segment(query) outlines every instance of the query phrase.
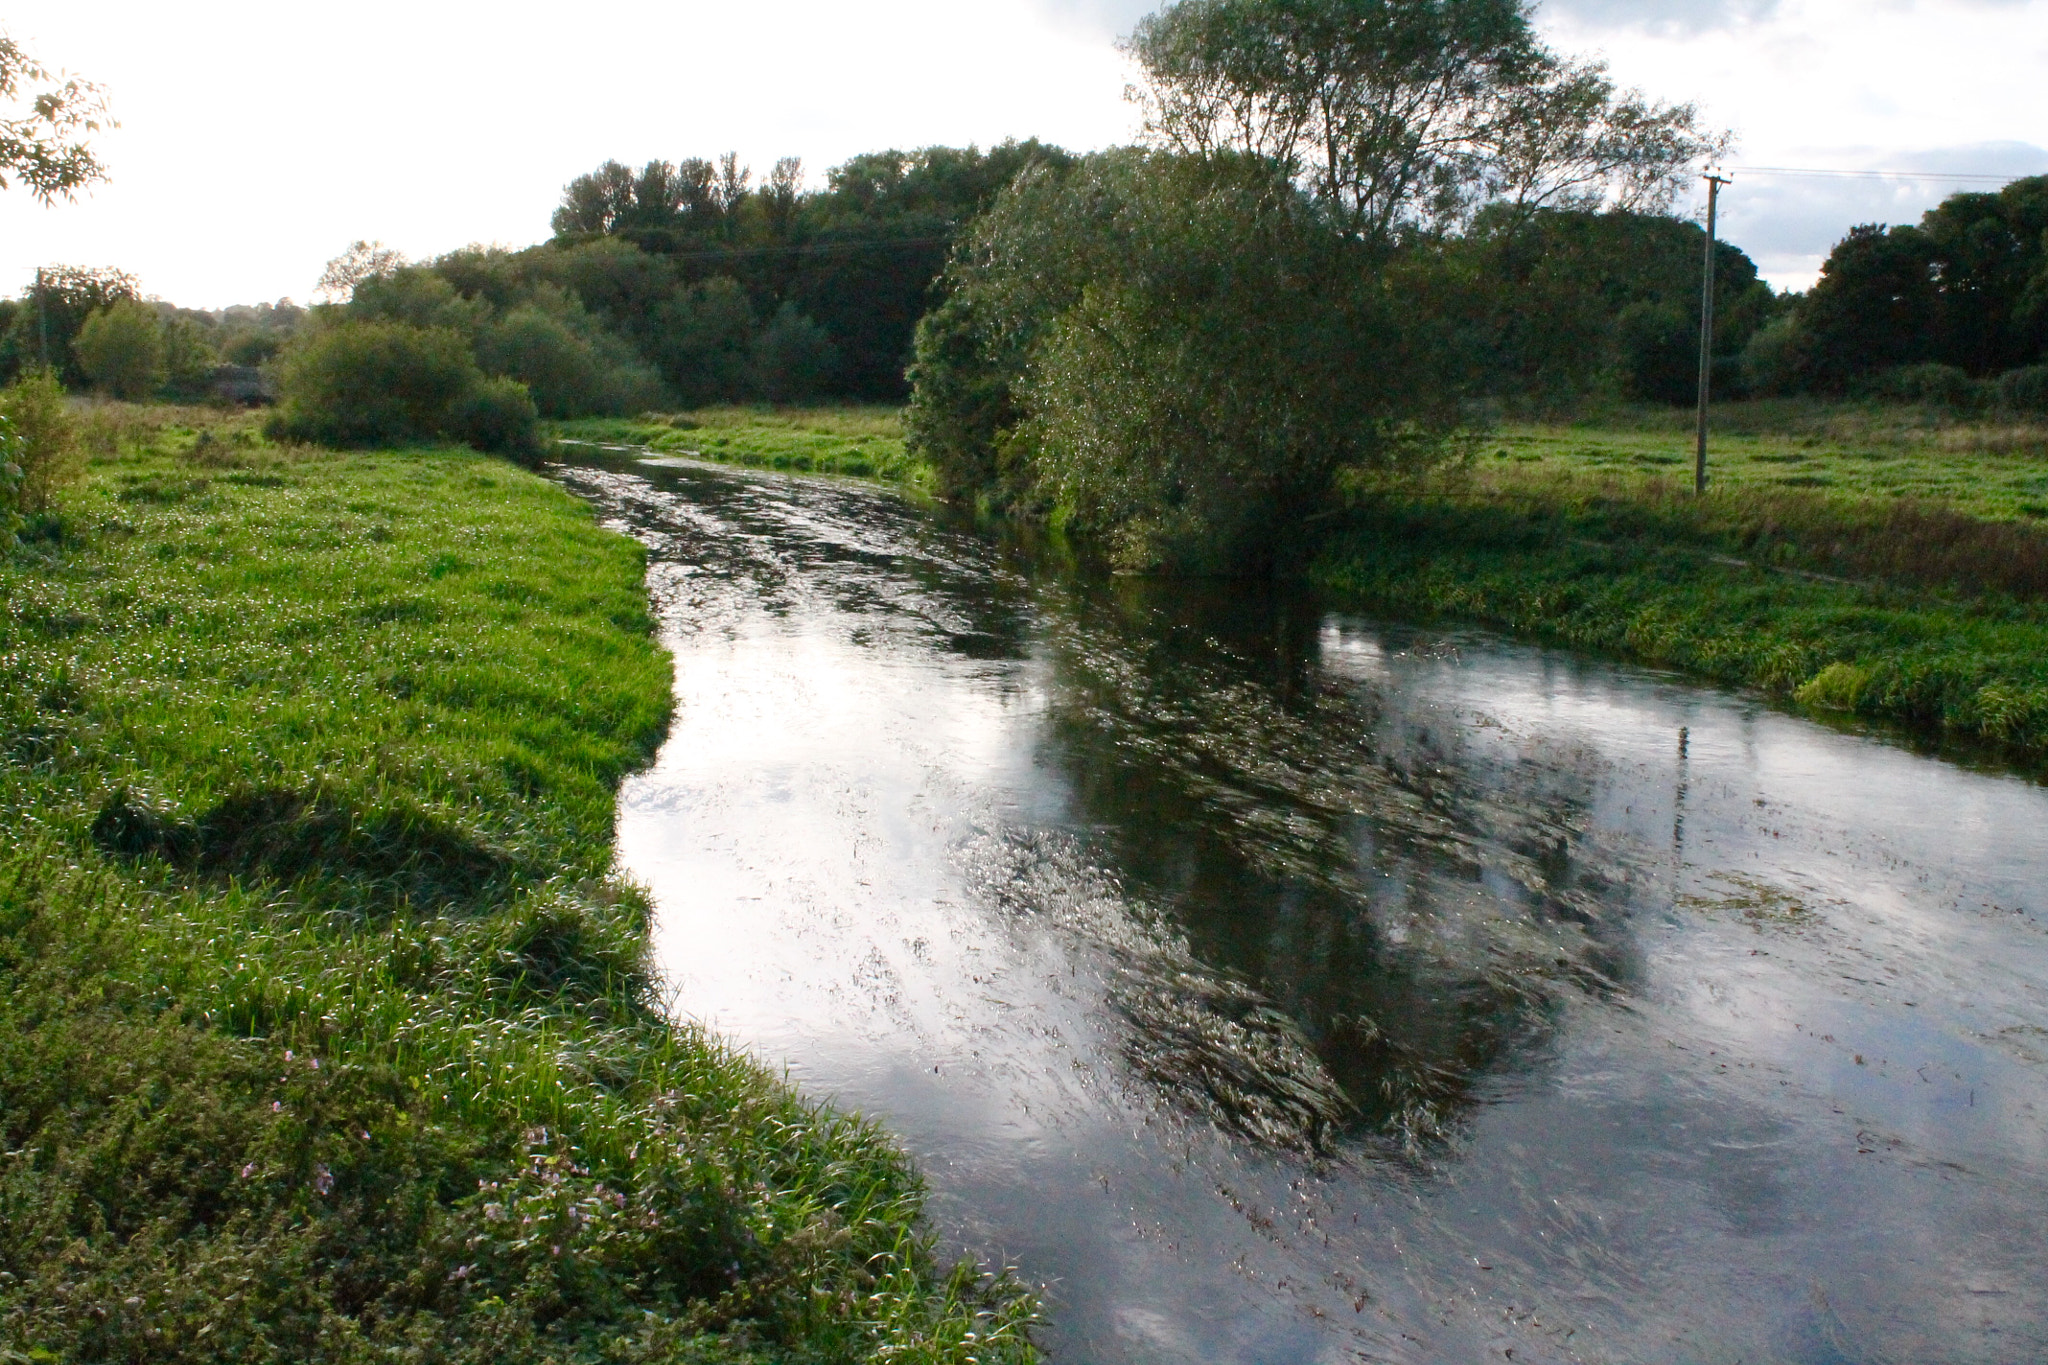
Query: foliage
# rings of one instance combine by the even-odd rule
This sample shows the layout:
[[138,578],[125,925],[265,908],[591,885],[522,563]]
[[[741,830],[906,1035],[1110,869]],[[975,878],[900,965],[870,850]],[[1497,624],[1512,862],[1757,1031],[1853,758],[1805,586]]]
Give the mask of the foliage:
[[40,269],[22,297],[22,305],[14,310],[11,331],[0,343],[0,379],[8,379],[28,368],[46,365],[56,369],[66,387],[85,387],[89,382],[73,351],[74,340],[90,315],[120,300],[140,300],[136,279],[117,269],[53,266]]
[[507,376],[526,384],[541,416],[559,418],[593,415],[620,415],[658,407],[663,389],[659,379],[621,339],[598,328],[579,304],[554,290],[551,295],[514,309],[481,331],[476,344],[478,360],[487,373]]
[[989,387],[989,373],[946,376],[949,340],[928,328],[911,422],[916,443],[951,489],[981,491],[1006,459],[1027,463],[1030,480],[1072,524],[1106,537],[1120,562],[1231,570],[1268,568],[1328,491],[1336,470],[1406,463],[1432,448],[1425,435],[1452,415],[1442,377],[1398,324],[1379,262],[1368,248],[1336,230],[1266,161],[1229,155],[1198,158],[1121,151],[1089,158],[1064,177],[1041,171],[1024,176],[970,232],[954,269],[954,293],[987,340],[967,348],[976,366],[1004,356],[1018,367],[1003,379],[1020,420],[985,447],[942,445],[947,433],[970,433],[980,418],[937,412],[937,405]]
[[525,456],[538,453],[537,408],[525,384],[507,377],[483,377],[450,405],[446,424],[447,434],[480,451],[511,456]]
[[1799,383],[1815,391],[1837,394],[1889,368],[1932,363],[1954,367],[1977,379],[2048,360],[2048,175],[2014,180],[1995,194],[1958,193],[1925,214],[1918,225],[1858,225],[1833,248],[1817,285],[1799,306]]
[[0,550],[13,549],[18,542],[18,534],[24,522],[20,504],[20,492],[24,475],[22,466],[23,444],[15,432],[11,422],[4,412],[0,412]]
[[45,369],[27,372],[0,393],[0,417],[6,418],[14,444],[5,461],[17,466],[20,475],[11,496],[12,505],[21,512],[36,514],[50,510],[58,493],[76,482],[83,474],[84,456],[78,420],[70,412],[55,374]]
[[2000,376],[1997,382],[1996,393],[1999,406],[2008,412],[2033,416],[2048,416],[2048,363],[2012,370]]
[[608,878],[615,784],[651,756],[668,716],[669,669],[649,638],[640,555],[557,489],[498,463],[447,450],[393,458],[280,453],[234,422],[194,433],[159,424],[100,468],[82,524],[120,524],[54,559],[0,572],[0,753],[0,1022],[0,1341],[37,1359],[492,1362],[1026,1360],[1029,1302],[1007,1283],[945,1273],[919,1228],[920,1182],[873,1126],[806,1104],[756,1063],[659,1013],[645,963],[648,905]]
[[1484,203],[1505,203],[1524,213],[1540,207],[1659,209],[1667,205],[1693,165],[1723,146],[1699,130],[1693,107],[1655,105],[1638,93],[1618,94],[1601,64],[1568,61],[1544,48],[1532,28],[1529,8],[1513,0],[1177,0],[1140,22],[1127,47],[1143,70],[1147,133],[1159,145],[1195,155],[1230,150],[1270,159],[1301,180],[1353,232],[1382,242],[1407,229],[1435,230],[1463,223]]
[[827,393],[839,365],[838,351],[823,328],[799,312],[794,302],[785,302],[753,339],[750,350],[754,390],[771,403],[784,404],[815,400]]
[[[116,126],[109,118],[105,92],[92,82],[48,70],[4,33],[0,33],[0,190],[8,187],[10,175],[46,205],[58,198],[75,199],[76,190],[105,179],[105,170],[90,146],[86,136]],[[42,86],[24,97],[25,87]]]
[[316,286],[316,291],[330,302],[346,303],[352,300],[358,287],[367,281],[389,277],[408,263],[403,254],[379,241],[374,242],[358,239],[341,255],[328,261]]
[[[388,321],[343,321],[316,329],[285,356],[280,375],[281,406],[274,420],[275,433],[291,439],[353,448],[414,443],[457,434],[458,411],[485,383],[465,339],[450,328],[429,329]],[[484,423],[475,430],[491,431],[490,421],[510,420],[502,390],[495,404],[498,416],[486,420],[493,403],[459,420]]]
[[126,401],[143,401],[155,395],[169,377],[163,324],[155,309],[135,300],[118,300],[88,316],[72,346],[80,367],[101,391]]

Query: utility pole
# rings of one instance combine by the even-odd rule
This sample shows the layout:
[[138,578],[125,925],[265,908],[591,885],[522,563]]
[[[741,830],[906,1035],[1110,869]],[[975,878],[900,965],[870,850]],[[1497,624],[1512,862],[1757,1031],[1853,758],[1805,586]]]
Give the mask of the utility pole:
[[1704,495],[1708,484],[1707,457],[1708,407],[1710,397],[1714,312],[1715,258],[1718,194],[1723,185],[1730,183],[1729,179],[1709,173],[1703,178],[1710,184],[1704,257],[1696,445],[1695,495]]
[[44,270],[38,267],[35,278],[35,288],[38,319],[40,360],[44,369],[49,369],[49,352],[47,318],[47,308],[45,299]]

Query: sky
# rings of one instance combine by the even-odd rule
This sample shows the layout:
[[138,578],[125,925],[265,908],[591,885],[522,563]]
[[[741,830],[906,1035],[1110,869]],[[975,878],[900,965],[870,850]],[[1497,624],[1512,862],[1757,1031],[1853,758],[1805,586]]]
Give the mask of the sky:
[[[118,266],[137,276],[146,292],[193,308],[311,296],[323,263],[358,238],[382,240],[417,258],[477,242],[522,246],[544,238],[563,184],[610,157],[630,163],[734,151],[759,171],[782,155],[802,156],[815,185],[828,167],[864,150],[1037,137],[1081,151],[1132,140],[1138,128],[1115,38],[1153,6],[1142,0],[666,0],[589,0],[581,6],[362,0],[348,7],[122,0],[16,9],[0,0],[0,25],[44,62],[100,81],[122,126],[97,141],[112,178],[71,203],[45,209],[16,187],[0,193],[0,291],[19,291],[39,264]],[[1749,252],[1776,286],[1806,288],[1831,245],[1855,223],[1912,221],[1953,189],[1995,187],[1941,176],[2048,173],[2048,0],[1542,0],[1536,22],[1559,51],[1605,57],[1618,80],[1663,100],[1695,102],[1709,125],[1736,133],[1735,182],[1723,196],[1723,236]],[[1906,171],[1916,179],[1788,176],[1749,167]]]

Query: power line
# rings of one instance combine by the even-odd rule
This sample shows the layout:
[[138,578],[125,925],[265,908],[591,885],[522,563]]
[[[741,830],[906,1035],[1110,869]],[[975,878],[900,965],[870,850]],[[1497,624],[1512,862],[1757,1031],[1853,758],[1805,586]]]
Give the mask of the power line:
[[2018,174],[1951,173],[1881,170],[1850,170],[1826,168],[1799,168],[1756,166],[1730,167],[1737,173],[1850,178],[1863,178],[2003,184],[2026,177]]

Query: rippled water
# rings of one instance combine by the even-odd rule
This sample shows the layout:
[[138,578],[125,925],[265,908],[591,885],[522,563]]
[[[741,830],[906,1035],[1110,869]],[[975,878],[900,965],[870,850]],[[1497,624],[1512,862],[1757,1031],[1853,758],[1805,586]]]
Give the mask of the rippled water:
[[621,861],[656,893],[658,954],[682,1014],[706,1020],[809,1088],[884,1119],[929,1173],[935,1221],[956,1251],[1012,1263],[1046,1290],[1054,1361],[2023,1361],[2048,1353],[2048,790],[1777,714],[1752,700],[1479,633],[1388,625],[1260,587],[1093,580],[949,527],[873,489],[610,454],[556,472],[653,549],[650,584],[676,664],[679,718],[658,763],[623,793]]

